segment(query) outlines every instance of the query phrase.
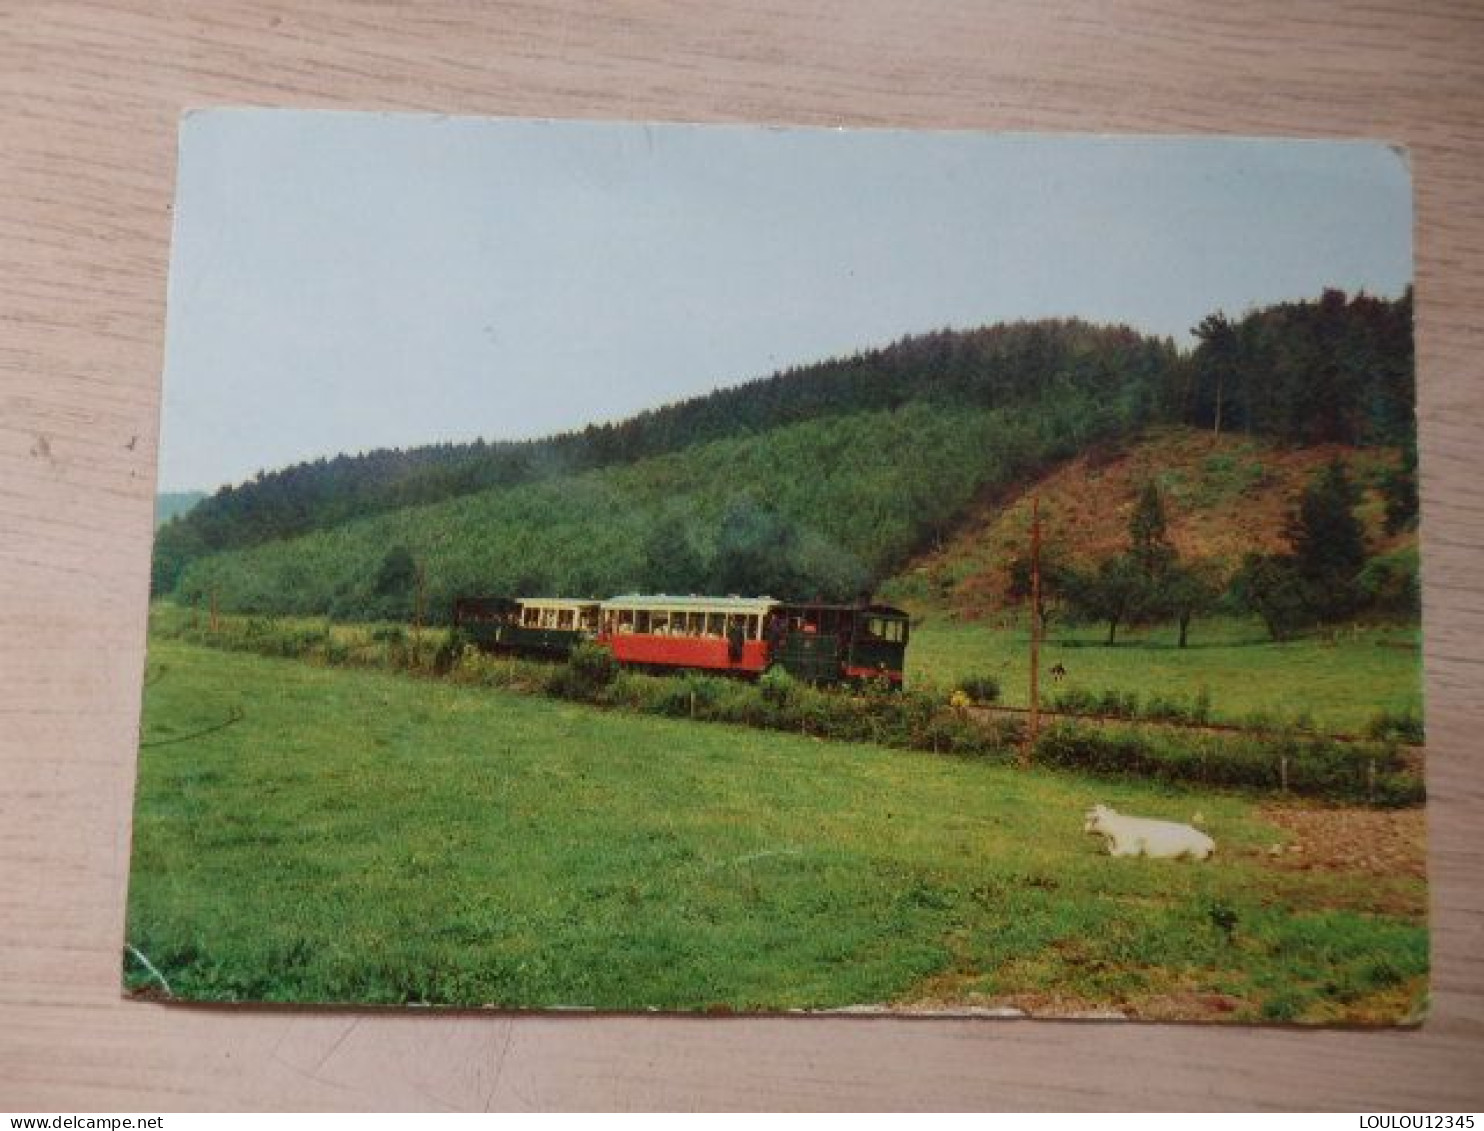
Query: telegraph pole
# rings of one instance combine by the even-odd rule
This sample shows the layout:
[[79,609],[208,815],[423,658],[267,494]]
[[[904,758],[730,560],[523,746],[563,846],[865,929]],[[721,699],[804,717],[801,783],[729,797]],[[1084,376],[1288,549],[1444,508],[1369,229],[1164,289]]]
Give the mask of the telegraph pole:
[[1039,495],[1032,498],[1030,629],[1029,721],[1027,739],[1022,759],[1023,765],[1029,765],[1039,730],[1039,671],[1041,624],[1041,571],[1040,567],[1041,545],[1041,531]]
[[424,567],[420,562],[415,569],[415,594],[412,655],[414,668],[419,662],[424,608],[425,574]]

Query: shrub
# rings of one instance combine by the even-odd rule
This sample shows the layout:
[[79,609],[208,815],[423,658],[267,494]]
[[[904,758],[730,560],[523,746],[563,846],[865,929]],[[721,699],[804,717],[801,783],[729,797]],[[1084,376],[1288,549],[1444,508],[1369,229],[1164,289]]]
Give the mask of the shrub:
[[1180,696],[1168,696],[1153,694],[1149,698],[1143,706],[1143,717],[1153,720],[1168,721],[1184,721],[1190,717],[1190,711],[1185,701]]
[[1113,689],[1106,689],[1098,699],[1095,709],[1096,713],[1111,717],[1132,719],[1139,716],[1139,695],[1135,692],[1121,693]]
[[1212,710],[1212,696],[1209,686],[1201,684],[1195,697],[1191,715],[1191,721],[1198,724],[1205,724],[1210,721]]
[[717,706],[727,689],[727,681],[720,678],[697,673],[687,673],[682,675],[658,678],[648,697],[648,707],[652,712],[677,717],[717,718]]
[[1052,697],[1050,704],[1053,710],[1069,714],[1092,714],[1097,711],[1098,697],[1079,687],[1069,687]]
[[1423,719],[1409,708],[1395,712],[1383,709],[1372,716],[1366,727],[1367,736],[1374,739],[1386,741],[1395,741],[1418,745],[1426,741]]
[[596,644],[588,642],[580,642],[572,649],[567,663],[579,677],[595,689],[608,686],[618,674],[619,666],[612,653]]
[[597,645],[589,642],[580,642],[573,648],[565,664],[551,666],[542,682],[547,693],[563,698],[582,701],[597,701],[603,697],[603,692],[617,678],[619,667],[611,653]]
[[1394,616],[1415,617],[1420,611],[1420,585],[1418,553],[1414,545],[1389,554],[1377,556],[1368,560],[1359,575],[1358,583],[1363,600],[1367,607],[1378,613]]
[[758,681],[757,686],[759,693],[765,701],[775,706],[784,706],[798,693],[798,684],[783,667],[774,666],[765,671]]
[[447,676],[459,661],[466,647],[471,647],[471,642],[466,632],[461,629],[452,629],[441,634],[441,638],[433,654],[432,664],[434,673],[441,676]]
[[954,689],[961,692],[973,703],[987,704],[997,702],[1001,692],[1000,684],[996,676],[986,674],[967,676],[959,680]]

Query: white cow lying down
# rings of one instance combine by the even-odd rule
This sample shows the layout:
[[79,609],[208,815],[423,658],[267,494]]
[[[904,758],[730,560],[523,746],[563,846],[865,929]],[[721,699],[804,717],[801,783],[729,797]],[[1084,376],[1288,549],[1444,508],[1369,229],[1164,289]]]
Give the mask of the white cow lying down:
[[1121,815],[1106,805],[1097,804],[1087,811],[1084,832],[1100,834],[1107,839],[1109,855],[1169,858],[1189,857],[1196,860],[1206,860],[1215,850],[1215,841],[1194,827],[1174,822]]

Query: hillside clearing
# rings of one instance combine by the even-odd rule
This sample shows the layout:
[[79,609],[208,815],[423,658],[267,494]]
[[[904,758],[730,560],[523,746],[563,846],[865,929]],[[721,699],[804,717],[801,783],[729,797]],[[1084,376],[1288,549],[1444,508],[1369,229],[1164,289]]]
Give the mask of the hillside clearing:
[[1396,465],[1401,456],[1395,449],[1359,449],[1333,444],[1296,449],[1263,438],[1232,433],[1218,438],[1191,428],[1163,427],[1135,439],[1093,446],[1042,476],[984,498],[964,516],[942,546],[921,555],[883,586],[884,593],[920,608],[968,617],[994,617],[1008,603],[1009,563],[1028,552],[1031,498],[1040,498],[1047,560],[1085,566],[1126,549],[1129,517],[1142,486],[1151,480],[1159,486],[1167,509],[1170,539],[1182,559],[1211,561],[1228,577],[1248,551],[1275,552],[1285,547],[1284,524],[1304,488],[1330,459],[1344,459],[1358,482],[1367,488],[1361,511],[1374,552],[1388,552],[1417,543],[1415,531],[1386,535],[1382,527],[1384,504],[1375,486],[1382,472]]
[[[179,996],[208,1000],[411,1002],[529,1007],[791,1009],[859,1005],[1069,1003],[1138,1015],[1393,1022],[1409,1011],[1426,984],[1425,886],[1405,865],[1296,871],[1269,850],[1294,838],[1243,798],[1012,770],[965,760],[610,713],[474,688],[313,666],[154,641],[144,723],[127,939],[161,969]],[[1187,820],[1199,808],[1222,851],[1209,867],[1110,859],[1081,830],[1082,809],[1099,798],[1124,810]],[[237,709],[243,721],[194,739]],[[150,979],[130,964],[129,984],[141,990]]]

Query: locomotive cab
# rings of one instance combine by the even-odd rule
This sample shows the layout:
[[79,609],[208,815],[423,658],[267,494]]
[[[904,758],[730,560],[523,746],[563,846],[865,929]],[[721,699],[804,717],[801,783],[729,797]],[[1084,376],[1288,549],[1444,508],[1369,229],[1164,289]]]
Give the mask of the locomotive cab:
[[849,605],[814,603],[779,605],[769,622],[770,659],[796,678],[814,684],[881,679],[896,687],[901,685],[908,630],[908,614],[891,606],[866,604]]

